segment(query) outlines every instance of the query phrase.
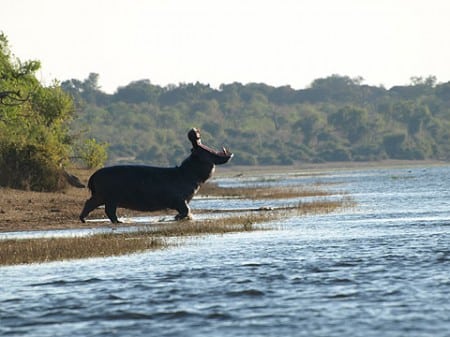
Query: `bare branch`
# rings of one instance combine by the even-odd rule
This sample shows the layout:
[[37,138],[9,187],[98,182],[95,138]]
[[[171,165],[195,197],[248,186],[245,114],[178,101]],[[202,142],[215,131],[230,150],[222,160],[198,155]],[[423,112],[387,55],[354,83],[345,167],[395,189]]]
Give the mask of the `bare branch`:
[[29,100],[29,94],[24,98],[22,98],[19,90],[17,91],[1,91],[0,94],[0,104],[7,106],[16,106],[22,104],[27,101]]

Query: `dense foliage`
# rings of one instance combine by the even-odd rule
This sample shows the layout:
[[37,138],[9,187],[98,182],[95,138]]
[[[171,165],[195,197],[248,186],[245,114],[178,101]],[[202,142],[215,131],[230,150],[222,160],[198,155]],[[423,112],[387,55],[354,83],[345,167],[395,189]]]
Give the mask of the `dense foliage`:
[[84,81],[73,79],[62,83],[62,87],[76,99],[79,113],[72,127],[109,144],[109,160],[113,162],[121,161],[138,161],[159,164],[177,164],[188,153],[189,145],[185,136],[188,129],[194,125],[201,129],[205,143],[219,148],[223,143],[235,153],[234,164],[291,164],[296,162],[349,161],[365,161],[385,159],[449,159],[450,149],[450,83],[437,84],[434,76],[426,78],[414,77],[410,85],[393,87],[389,89],[362,84],[362,79],[336,75],[315,80],[307,89],[295,90],[288,86],[276,87],[255,83],[244,85],[240,83],[224,84],[218,89],[199,83],[180,84],[163,87],[153,84],[148,80],[139,80],[120,88],[112,95],[102,92],[98,86],[98,75],[93,73]]
[[8,41],[5,35],[0,34],[0,186],[7,186],[15,188],[45,191],[58,189],[66,185],[62,168],[67,162],[72,153],[68,131],[68,123],[73,112],[73,101],[69,95],[63,91],[57,83],[47,87],[42,86],[36,78],[35,73],[40,67],[40,63],[36,61],[22,62],[13,56],[8,46]]

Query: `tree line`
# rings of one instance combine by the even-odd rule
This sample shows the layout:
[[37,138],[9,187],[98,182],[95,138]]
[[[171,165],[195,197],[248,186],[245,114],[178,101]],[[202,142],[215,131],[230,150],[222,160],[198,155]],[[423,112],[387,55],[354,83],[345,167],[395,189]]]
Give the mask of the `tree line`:
[[92,73],[84,80],[71,79],[61,83],[62,89],[73,97],[77,107],[76,117],[71,124],[72,129],[88,138],[95,138],[100,144],[108,143],[109,163],[129,161],[165,165],[178,164],[190,150],[185,135],[189,127],[196,126],[201,129],[205,143],[220,147],[223,142],[235,153],[233,163],[244,165],[288,165],[300,162],[353,161],[369,161],[387,159],[432,159],[449,160],[450,142],[450,83],[437,83],[436,77],[411,77],[411,84],[389,88],[366,85],[361,77],[351,78],[347,76],[335,75],[314,80],[308,88],[296,90],[288,86],[275,87],[260,83],[241,84],[237,82],[223,85],[216,89],[198,82],[164,86],[152,84],[149,79],[138,80],[118,88],[114,94],[107,94],[98,86],[99,74]]

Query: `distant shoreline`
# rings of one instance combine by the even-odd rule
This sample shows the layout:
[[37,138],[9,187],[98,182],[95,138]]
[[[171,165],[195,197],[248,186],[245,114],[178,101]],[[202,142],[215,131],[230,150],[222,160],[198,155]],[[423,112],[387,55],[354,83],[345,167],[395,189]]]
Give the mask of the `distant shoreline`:
[[235,165],[220,167],[220,170],[216,170],[216,176],[221,173],[228,174],[231,172],[251,172],[266,173],[287,171],[308,170],[318,171],[327,170],[363,169],[374,168],[392,168],[396,167],[401,168],[427,166],[450,166],[450,161],[430,160],[399,160],[387,159],[389,160],[373,161],[364,161],[358,162],[354,161],[342,162],[307,163],[299,163],[291,165],[257,165],[253,166],[241,165]]

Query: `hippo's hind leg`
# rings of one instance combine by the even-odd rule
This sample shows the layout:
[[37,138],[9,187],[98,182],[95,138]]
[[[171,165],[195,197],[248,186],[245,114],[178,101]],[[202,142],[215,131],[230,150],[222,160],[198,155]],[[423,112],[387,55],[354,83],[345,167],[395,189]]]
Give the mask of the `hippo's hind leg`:
[[108,217],[112,223],[121,223],[118,219],[116,213],[117,208],[117,204],[114,202],[109,201],[105,203],[105,212]]
[[81,222],[85,223],[85,219],[91,211],[92,211],[104,203],[102,200],[100,200],[94,196],[90,197],[85,203],[84,207],[79,217],[81,221]]
[[185,201],[183,201],[179,203],[179,204],[176,208],[176,209],[179,213],[175,216],[175,220],[189,220],[193,219],[192,214],[188,205]]

